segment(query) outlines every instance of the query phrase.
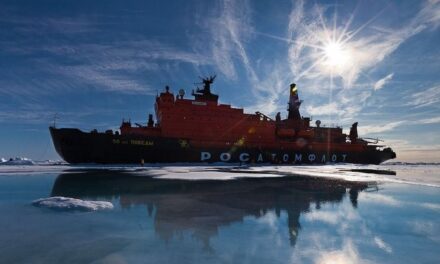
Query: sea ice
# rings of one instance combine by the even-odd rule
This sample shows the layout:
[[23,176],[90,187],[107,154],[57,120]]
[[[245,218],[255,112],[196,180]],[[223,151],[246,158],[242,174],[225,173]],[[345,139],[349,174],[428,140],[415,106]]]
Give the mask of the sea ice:
[[19,157],[15,157],[17,158],[12,158],[8,160],[6,160],[2,158],[1,161],[0,165],[34,165],[34,162],[31,160],[27,158]]
[[69,164],[64,161],[60,160],[45,160],[41,161],[34,161],[34,164],[37,165],[43,166],[50,165],[67,165]]
[[111,202],[103,201],[90,201],[72,198],[59,196],[54,196],[56,197],[43,198],[35,200],[31,203],[35,206],[40,207],[44,207],[49,208],[54,210],[69,211],[95,211],[100,210],[113,209],[113,205]]
[[395,163],[391,164],[387,163],[379,165],[343,164],[311,165],[285,165],[263,164],[255,165],[223,164],[218,163],[214,164],[192,164],[188,163],[166,164],[146,164],[142,167],[137,165],[129,164],[115,164],[111,165],[91,164],[86,164],[73,165],[62,162],[54,162],[50,161],[40,162],[36,161],[30,166],[24,165],[20,166],[8,164],[9,162],[0,163],[0,175],[29,175],[50,173],[51,174],[57,174],[69,173],[73,171],[78,173],[96,170],[101,170],[106,171],[110,174],[114,171],[138,176],[155,177],[165,179],[196,180],[232,180],[247,177],[253,178],[258,177],[279,177],[299,175],[304,176],[333,178],[351,181],[382,182],[403,183],[436,187],[440,187],[440,180],[437,176],[440,169],[440,164],[405,164]]

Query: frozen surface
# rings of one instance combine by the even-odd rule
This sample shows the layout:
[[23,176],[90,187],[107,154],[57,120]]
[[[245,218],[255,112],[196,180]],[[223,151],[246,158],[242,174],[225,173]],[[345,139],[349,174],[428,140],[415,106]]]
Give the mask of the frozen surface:
[[91,201],[72,198],[67,197],[55,196],[56,197],[43,198],[32,201],[32,205],[39,207],[43,207],[55,210],[68,211],[92,211],[113,209],[113,205],[111,202],[103,201]]
[[420,164],[396,163],[377,165],[340,164],[320,165],[274,165],[268,164],[264,165],[240,166],[237,164],[215,164],[211,165],[203,164],[149,164],[144,166],[128,165],[112,165],[108,166],[98,165],[70,165],[57,162],[50,163],[37,163],[31,166],[25,165],[6,165],[0,166],[0,175],[22,174],[25,173],[28,175],[50,173],[63,173],[78,172],[89,170],[123,171],[140,176],[153,177],[165,179],[200,180],[206,179],[219,180],[228,180],[240,178],[248,178],[279,177],[297,175],[317,177],[343,179],[349,181],[368,181],[412,184],[436,187],[440,187],[440,164]]
[[67,165],[67,163],[63,161],[59,160],[50,160],[38,161],[34,161],[28,158],[22,157],[16,157],[14,158],[7,159],[3,158],[0,158],[0,165],[7,166],[24,166],[35,165],[44,166],[63,165]]

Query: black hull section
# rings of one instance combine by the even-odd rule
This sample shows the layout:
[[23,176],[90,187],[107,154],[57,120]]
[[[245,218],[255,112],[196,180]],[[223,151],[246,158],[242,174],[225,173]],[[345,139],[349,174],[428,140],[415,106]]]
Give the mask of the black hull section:
[[126,163],[166,163],[187,162],[191,163],[212,162],[255,163],[314,164],[321,164],[329,162],[336,162],[367,164],[379,164],[396,156],[394,152],[371,149],[363,152],[315,152],[307,150],[288,150],[239,147],[235,146],[228,148],[200,148],[192,147],[190,140],[172,138],[129,136],[100,133],[86,133],[77,129],[63,128],[59,129],[50,127],[50,131],[56,151],[66,162],[74,164],[83,163],[121,164]]

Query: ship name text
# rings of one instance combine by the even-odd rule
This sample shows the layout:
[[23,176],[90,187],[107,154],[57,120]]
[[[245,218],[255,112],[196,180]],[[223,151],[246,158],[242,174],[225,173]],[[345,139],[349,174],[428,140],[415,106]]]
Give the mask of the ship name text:
[[112,143],[115,144],[123,144],[128,145],[126,144],[133,145],[148,146],[152,146],[154,145],[154,141],[142,140],[134,140],[136,139],[127,140],[113,139]]
[[271,153],[267,154],[261,153],[253,154],[253,155],[245,152],[232,154],[228,152],[224,152],[219,154],[216,154],[214,158],[211,152],[206,152],[202,151],[200,154],[200,160],[204,161],[239,162],[274,162],[272,161],[287,163],[315,163],[338,162],[346,162],[348,155],[346,154],[331,154],[323,153],[325,154],[307,153]]

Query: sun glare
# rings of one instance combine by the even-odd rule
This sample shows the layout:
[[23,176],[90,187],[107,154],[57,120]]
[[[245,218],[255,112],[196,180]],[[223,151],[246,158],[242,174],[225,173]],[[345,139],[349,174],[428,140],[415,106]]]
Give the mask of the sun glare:
[[344,71],[348,66],[349,68],[351,58],[349,50],[340,43],[336,42],[330,42],[326,44],[325,44],[323,48],[324,58],[324,64],[331,70]]

